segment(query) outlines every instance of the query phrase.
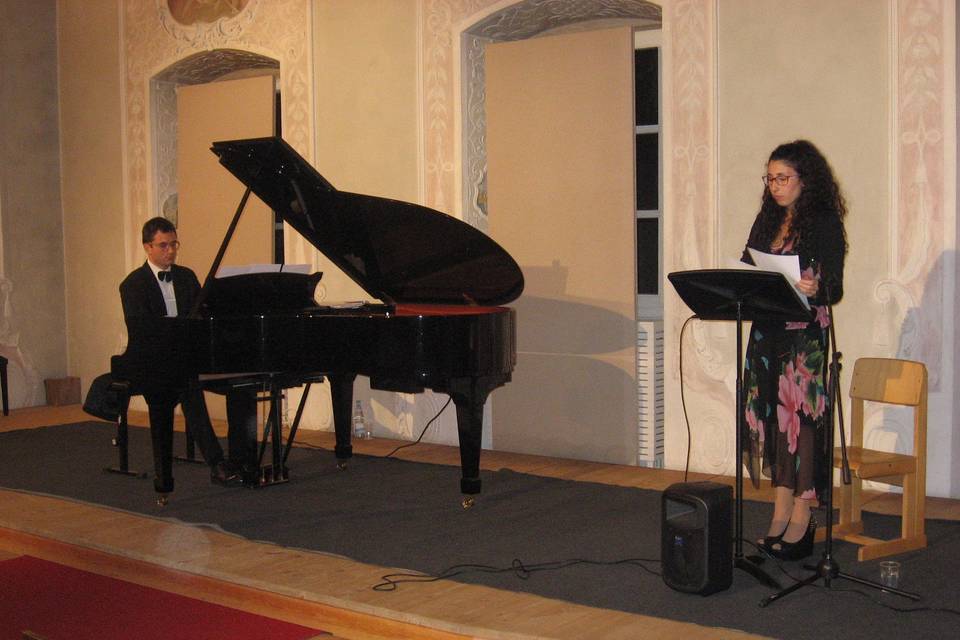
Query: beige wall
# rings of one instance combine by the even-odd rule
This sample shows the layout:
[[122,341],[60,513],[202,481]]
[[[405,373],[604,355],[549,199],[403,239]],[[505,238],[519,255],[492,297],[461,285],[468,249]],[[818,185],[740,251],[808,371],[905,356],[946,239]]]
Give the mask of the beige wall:
[[[759,203],[764,160],[776,144],[803,136],[815,142],[830,160],[846,196],[849,212],[846,224],[850,248],[846,263],[844,300],[835,307],[839,347],[843,354],[842,394],[849,417],[848,386],[855,359],[866,356],[901,357],[924,361],[931,376],[928,463],[928,492],[934,495],[958,495],[958,476],[949,451],[959,448],[954,424],[954,334],[938,327],[955,324],[950,307],[957,283],[954,259],[956,244],[955,156],[956,98],[954,58],[955,34],[953,3],[828,1],[824,0],[772,4],[758,0],[721,0],[717,5],[718,263],[739,253]],[[908,414],[874,408],[867,414],[867,446],[909,452],[912,438]],[[718,387],[730,403],[733,379],[714,375],[718,384],[701,384],[693,404],[702,410],[722,412]],[[684,451],[682,431],[674,428],[668,445],[674,467]],[[712,348],[733,344],[729,329],[710,328]]]
[[851,0],[810,0],[800,3],[770,3],[759,0],[728,0],[721,3],[718,16],[719,64],[718,122],[720,258],[739,257],[760,202],[766,159],[778,143],[805,137],[818,146],[830,162],[847,199],[849,214],[846,224],[850,247],[845,268],[845,297],[835,308],[839,345],[850,368],[857,356],[878,355],[872,341],[871,311],[879,313],[878,304],[873,298],[872,285],[888,251],[890,115],[889,57],[890,53],[888,3]]
[[418,148],[417,3],[406,0],[328,0],[314,4],[314,34],[315,48],[317,168],[337,189],[418,202]]
[[13,0],[0,3],[0,154],[0,261],[0,354],[8,358],[10,407],[34,406],[45,402],[43,379],[61,377],[67,374],[63,280],[64,274],[57,109],[56,4],[53,0],[38,1]]
[[[421,203],[418,143],[419,137],[418,109],[419,101],[417,3],[404,0],[333,0],[314,3],[314,61],[316,104],[316,167],[337,189],[417,203]],[[387,432],[410,435],[436,413],[447,399],[427,392],[414,403],[398,394],[370,391],[364,378],[358,378],[354,396],[361,401],[375,435]],[[317,262],[324,276],[320,287],[327,301],[370,299],[369,295],[321,255]],[[455,442],[456,424],[449,409],[439,422],[445,437],[427,436],[425,440]]]
[[94,376],[109,370],[109,356],[118,349],[118,337],[122,330],[122,317],[117,286],[125,274],[124,250],[128,231],[123,224],[124,201],[121,132],[121,80],[118,3],[61,0],[58,5],[58,24],[60,72],[60,109],[62,140],[61,150],[65,260],[67,267],[66,287],[69,367],[71,374],[81,376],[84,390]]
[[[727,266],[727,260],[739,258],[760,202],[766,160],[773,148],[782,142],[805,137],[819,146],[832,164],[846,196],[850,213],[846,226],[851,247],[845,270],[845,298],[836,308],[838,341],[850,368],[859,355],[894,355],[889,346],[879,354],[870,343],[872,331],[868,310],[876,308],[872,290],[878,268],[885,262],[889,208],[890,107],[888,3],[851,0],[809,0],[797,3],[771,3],[760,0],[722,0],[717,3],[716,100],[716,219],[702,217],[703,234],[717,237],[713,255],[704,256],[703,268]],[[685,363],[683,382],[692,434],[691,469],[733,474],[735,341],[733,323],[695,323],[683,344]],[[666,465],[672,468],[684,467],[688,440],[678,396],[678,378],[667,392],[674,401],[667,406]]]
[[[212,142],[271,136],[275,134],[275,88],[272,74],[253,77],[179,87],[177,91],[177,139],[178,235],[183,242],[177,262],[193,269],[202,283],[213,264],[246,187],[223,167],[210,149]],[[274,214],[255,194],[246,204],[221,262],[221,266],[238,266],[252,264],[269,264],[274,262]],[[237,110],[235,104],[244,104],[243,110]]]
[[510,383],[493,397],[492,441],[495,448],[534,454],[569,457],[624,464],[636,463],[637,419],[635,234],[633,48],[632,29],[621,27],[488,45],[485,59],[488,192],[491,235],[513,256],[525,274],[524,294],[513,305],[517,313],[517,364]]
[[[722,1],[719,12],[718,99],[720,231],[720,258],[739,256],[760,202],[766,159],[777,144],[799,138],[811,139],[828,158],[843,188],[850,213],[846,224],[851,246],[846,267],[846,297],[837,308],[838,341],[852,355],[867,350],[862,339],[870,336],[852,310],[862,311],[870,306],[868,289],[878,268],[877,257],[887,252],[886,222],[890,207],[889,178],[890,115],[888,17],[886,3],[851,0],[813,0],[802,3],[770,3],[757,0]],[[822,26],[837,25],[837,32]]]

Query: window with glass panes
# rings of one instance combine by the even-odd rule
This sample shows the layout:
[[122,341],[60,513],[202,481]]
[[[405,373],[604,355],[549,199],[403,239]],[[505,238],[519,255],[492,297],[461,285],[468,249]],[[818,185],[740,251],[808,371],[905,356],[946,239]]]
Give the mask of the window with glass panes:
[[637,32],[635,54],[635,142],[636,164],[636,193],[637,307],[639,317],[658,318],[662,316],[661,273],[662,235],[662,208],[660,158],[661,136],[659,100],[660,62],[660,51],[656,41],[660,33]]

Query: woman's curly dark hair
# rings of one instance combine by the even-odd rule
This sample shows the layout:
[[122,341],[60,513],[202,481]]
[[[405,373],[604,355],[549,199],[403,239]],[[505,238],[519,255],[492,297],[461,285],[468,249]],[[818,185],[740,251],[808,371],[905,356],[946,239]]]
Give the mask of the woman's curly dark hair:
[[[844,198],[827,161],[820,151],[810,142],[804,139],[779,145],[771,154],[767,162],[780,161],[791,166],[799,175],[803,185],[800,195],[794,206],[794,218],[792,224],[791,235],[794,239],[794,249],[799,251],[805,238],[811,238],[815,226],[822,220],[833,217],[842,221],[847,212]],[[764,188],[761,210],[758,215],[758,221],[748,242],[749,246],[767,251],[778,232],[786,214],[786,208],[777,204],[768,189]],[[848,245],[844,236],[844,249]]]

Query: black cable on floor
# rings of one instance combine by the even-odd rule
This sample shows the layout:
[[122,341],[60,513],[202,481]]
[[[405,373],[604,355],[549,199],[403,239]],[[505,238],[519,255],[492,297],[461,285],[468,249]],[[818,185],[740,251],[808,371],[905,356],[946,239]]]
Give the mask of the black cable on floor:
[[645,558],[631,558],[612,561],[601,561],[577,558],[558,561],[552,561],[529,565],[524,564],[520,559],[514,559],[509,567],[495,567],[487,565],[473,564],[460,564],[449,567],[436,575],[417,573],[395,573],[382,576],[382,582],[375,585],[371,588],[376,591],[395,591],[400,584],[410,582],[421,583],[434,582],[448,579],[468,573],[491,573],[495,574],[512,573],[519,579],[526,580],[533,574],[538,572],[558,570],[577,565],[584,564],[598,566],[613,566],[627,564],[637,566],[647,573],[658,577],[662,575],[642,563],[652,563],[659,564],[660,560]]
[[694,319],[697,315],[690,315],[684,322],[681,328],[679,340],[679,365],[680,387],[681,401],[683,413],[687,434],[687,444],[686,459],[684,473],[684,482],[687,481],[689,470],[692,441],[691,430],[685,401],[683,375],[683,340],[684,332],[689,322]]
[[385,456],[385,458],[389,458],[402,449],[413,446],[419,443],[432,423],[437,420],[444,410],[448,407],[452,400],[452,398],[448,398],[446,403],[441,408],[427,423],[421,432],[419,436],[414,442],[406,443],[397,447]]

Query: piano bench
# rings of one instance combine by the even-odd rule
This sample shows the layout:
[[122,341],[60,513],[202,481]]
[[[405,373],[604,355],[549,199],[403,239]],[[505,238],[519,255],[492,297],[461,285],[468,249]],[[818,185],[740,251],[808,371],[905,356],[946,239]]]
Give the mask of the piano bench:
[[141,395],[140,391],[133,388],[132,383],[114,378],[109,385],[109,390],[116,394],[118,404],[117,433],[112,440],[112,445],[118,449],[118,466],[104,468],[105,472],[131,476],[145,479],[148,473],[131,470],[129,466],[128,437],[128,425],[127,418],[130,398],[136,395]]

